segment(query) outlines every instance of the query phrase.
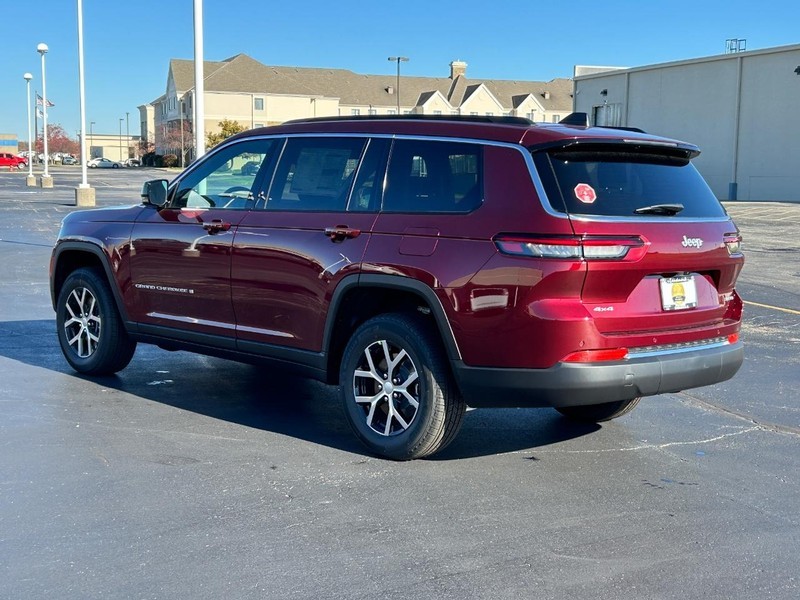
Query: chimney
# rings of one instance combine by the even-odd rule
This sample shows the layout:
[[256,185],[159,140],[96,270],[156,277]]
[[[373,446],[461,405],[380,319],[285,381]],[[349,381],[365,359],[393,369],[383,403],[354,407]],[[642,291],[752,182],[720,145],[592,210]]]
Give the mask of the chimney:
[[450,78],[453,80],[459,76],[465,76],[466,74],[467,63],[457,60],[450,63],[450,71],[451,69]]
[[550,98],[550,92],[548,91],[546,91],[542,93],[542,96],[545,98],[543,99],[549,100]]

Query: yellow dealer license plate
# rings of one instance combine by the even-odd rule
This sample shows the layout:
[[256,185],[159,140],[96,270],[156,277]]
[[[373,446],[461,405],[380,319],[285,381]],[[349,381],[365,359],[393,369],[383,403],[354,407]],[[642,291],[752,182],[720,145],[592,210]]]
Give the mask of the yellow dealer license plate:
[[660,287],[663,311],[672,311],[693,308],[697,306],[697,292],[694,277],[690,275],[678,276],[660,279]]

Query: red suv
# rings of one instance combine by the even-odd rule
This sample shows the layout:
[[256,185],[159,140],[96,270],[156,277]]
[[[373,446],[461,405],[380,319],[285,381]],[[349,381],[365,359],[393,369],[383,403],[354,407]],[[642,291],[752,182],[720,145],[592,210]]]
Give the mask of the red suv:
[[20,170],[26,168],[28,164],[26,158],[24,157],[8,153],[0,153],[0,168],[7,169],[12,168],[16,168]]
[[332,118],[301,121],[244,132],[220,144],[171,182],[156,180],[144,184],[142,205],[77,212],[65,218],[51,260],[51,286],[61,348],[70,365],[83,374],[109,374],[127,366],[139,341],[259,364],[278,365],[341,386],[344,411],[356,435],[375,453],[399,460],[425,456],[444,448],[458,432],[466,407],[553,407],[571,419],[599,422],[628,413],[642,397],[722,382],[735,374],[744,358],[739,334],[743,305],[733,286],[744,263],[738,230],[690,161],[699,152],[696,146],[635,131],[585,126],[585,116],[573,115],[560,124],[547,125],[516,118]]

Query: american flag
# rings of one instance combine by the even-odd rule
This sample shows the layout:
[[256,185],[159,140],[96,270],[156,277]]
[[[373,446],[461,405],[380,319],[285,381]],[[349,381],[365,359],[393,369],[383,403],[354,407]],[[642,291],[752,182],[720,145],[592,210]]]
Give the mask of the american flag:
[[[40,96],[37,92],[36,97],[36,103],[38,106],[42,106],[44,104],[44,100],[41,95]],[[52,107],[56,105],[49,100],[47,100],[47,107]]]

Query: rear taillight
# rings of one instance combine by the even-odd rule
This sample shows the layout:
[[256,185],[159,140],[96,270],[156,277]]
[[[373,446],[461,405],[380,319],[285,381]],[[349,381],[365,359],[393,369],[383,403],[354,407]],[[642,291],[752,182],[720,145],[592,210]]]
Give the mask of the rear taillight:
[[615,348],[613,349],[608,349],[586,350],[573,352],[562,359],[562,362],[583,363],[588,363],[614,361],[622,360],[626,358],[628,354],[628,348]]
[[736,233],[729,233],[724,235],[723,239],[729,255],[737,255],[741,253],[742,238],[740,234]]
[[495,245],[503,253],[509,255],[556,259],[581,260],[625,260],[634,261],[640,259],[646,251],[646,243],[640,236],[623,237],[587,236],[583,237],[573,236],[555,236],[551,237],[531,236],[516,234],[500,234],[494,238]]

